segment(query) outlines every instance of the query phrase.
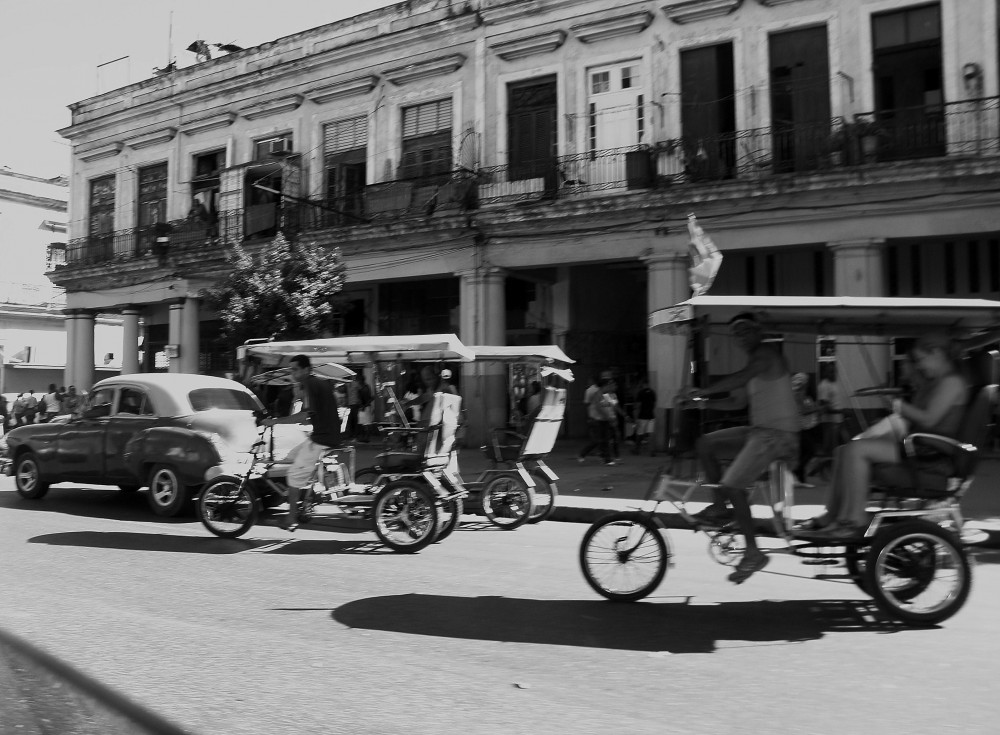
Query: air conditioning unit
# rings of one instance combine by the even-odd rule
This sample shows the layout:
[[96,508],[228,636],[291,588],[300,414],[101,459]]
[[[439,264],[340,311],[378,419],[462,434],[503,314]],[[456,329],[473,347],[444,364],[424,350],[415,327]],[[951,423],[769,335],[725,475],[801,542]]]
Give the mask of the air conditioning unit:
[[292,152],[291,141],[286,138],[280,138],[267,141],[267,147],[268,153],[272,156],[282,156],[290,154]]

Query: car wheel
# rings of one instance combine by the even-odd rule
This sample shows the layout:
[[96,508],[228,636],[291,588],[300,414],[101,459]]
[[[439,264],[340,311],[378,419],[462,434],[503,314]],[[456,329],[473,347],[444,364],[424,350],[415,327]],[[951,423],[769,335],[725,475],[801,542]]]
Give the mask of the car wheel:
[[41,481],[40,465],[37,457],[34,453],[28,452],[21,455],[15,460],[14,467],[15,486],[18,494],[27,499],[40,499],[49,491],[49,483]]
[[151,509],[159,516],[170,517],[178,515],[182,510],[189,495],[187,488],[183,485],[177,472],[174,468],[168,465],[156,465],[151,470],[148,483],[149,491],[148,498]]

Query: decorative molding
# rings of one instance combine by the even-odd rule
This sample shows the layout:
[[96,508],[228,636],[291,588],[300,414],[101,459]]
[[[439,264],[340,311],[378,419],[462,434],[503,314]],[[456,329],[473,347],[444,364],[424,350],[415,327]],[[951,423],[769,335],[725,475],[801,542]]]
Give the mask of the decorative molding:
[[553,52],[564,44],[567,34],[562,30],[556,30],[550,32],[496,43],[489,47],[497,56],[506,61],[523,58],[533,55]]
[[551,14],[586,4],[588,0],[482,0],[477,11],[479,17],[485,25],[497,25],[513,21],[521,21],[528,17],[546,14]]
[[581,42],[590,43],[621,36],[637,34],[646,28],[652,21],[654,15],[646,10],[634,13],[583,23],[571,26],[570,30]]
[[344,81],[318,87],[308,90],[304,93],[306,97],[316,104],[322,104],[337,99],[369,93],[379,81],[379,77],[375,75],[366,75]]
[[150,147],[159,144],[169,142],[174,139],[178,131],[176,127],[169,127],[149,134],[130,139],[125,142],[126,145],[134,149],[140,149]]
[[770,7],[785,4],[792,2],[796,2],[799,0],[757,0],[762,6]]
[[389,81],[397,85],[402,85],[430,77],[449,74],[459,69],[466,62],[466,57],[462,54],[454,54],[383,71],[382,75]]
[[184,123],[181,127],[181,132],[190,136],[231,125],[237,119],[237,114],[233,112],[229,112],[202,118]]
[[118,155],[124,147],[124,143],[120,141],[95,148],[79,153],[77,157],[86,162],[90,162]]
[[727,15],[738,9],[742,4],[743,0],[673,0],[661,7],[668,18],[676,23],[681,24]]
[[283,97],[254,104],[239,110],[239,114],[246,119],[251,120],[293,111],[297,109],[304,102],[304,97],[299,94],[294,94]]

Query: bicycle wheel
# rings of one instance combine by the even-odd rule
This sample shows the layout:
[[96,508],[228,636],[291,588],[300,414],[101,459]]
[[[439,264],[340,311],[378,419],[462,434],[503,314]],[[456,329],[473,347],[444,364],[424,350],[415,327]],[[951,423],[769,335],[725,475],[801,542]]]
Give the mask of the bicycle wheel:
[[555,501],[558,493],[556,484],[548,479],[542,472],[529,472],[535,484],[533,491],[533,508],[529,516],[527,523],[533,524],[538,523],[550,517],[555,507]]
[[507,530],[515,529],[527,522],[530,517],[533,506],[533,493],[517,473],[503,473],[495,475],[484,483],[481,492],[481,501],[484,514],[494,525]]
[[971,571],[965,551],[950,532],[932,523],[920,519],[895,523],[876,534],[867,556],[864,573],[866,586],[879,608],[892,617],[909,624],[925,625],[938,623],[952,616],[963,606],[971,587]]
[[460,521],[460,518],[464,511],[464,505],[462,497],[457,497],[444,503],[440,513],[440,527],[435,539],[435,543],[442,541],[450,535],[457,527]]
[[386,484],[376,495],[372,512],[375,532],[383,543],[395,551],[403,553],[414,553],[432,543],[437,536],[439,520],[436,495],[426,484],[407,479],[400,479]]
[[661,583],[666,571],[669,554],[667,542],[657,526],[647,515],[631,512],[609,514],[595,523],[585,533],[580,550],[581,569],[588,583],[597,593],[613,601],[636,601],[648,595]]
[[197,501],[197,511],[199,519],[210,532],[222,538],[236,538],[247,532],[256,522],[258,513],[257,500],[247,484],[235,480],[223,478],[212,481],[205,486]]

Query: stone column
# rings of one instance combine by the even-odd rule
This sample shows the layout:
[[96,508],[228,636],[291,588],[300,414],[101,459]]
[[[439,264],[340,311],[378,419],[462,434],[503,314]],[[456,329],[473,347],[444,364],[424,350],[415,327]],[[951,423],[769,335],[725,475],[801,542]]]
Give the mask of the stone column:
[[[460,279],[460,338],[466,345],[506,345],[506,335],[504,285],[505,277],[501,269],[489,267],[456,273]],[[504,364],[493,362],[477,362],[464,365],[462,385],[463,404],[467,411],[466,442],[472,445],[483,444],[490,428],[503,426],[507,419],[507,372]]]
[[[665,449],[674,398],[689,378],[689,367],[691,356],[688,350],[688,334],[685,328],[680,334],[672,335],[648,332],[647,339],[649,382],[657,396],[657,407],[654,445],[658,450]],[[643,258],[647,266],[647,307],[649,312],[672,306],[691,297],[688,272],[691,261],[686,251],[671,251],[656,253]]]
[[72,384],[77,386],[77,392],[90,391],[94,383],[95,365],[95,351],[94,335],[95,315],[92,311],[79,310],[75,315],[73,371],[74,380]]
[[[827,245],[833,254],[834,266],[834,293],[838,296],[863,297],[880,297],[885,295],[884,250],[885,239],[862,239],[846,241],[832,242]],[[865,344],[838,344],[836,351],[837,376],[842,388],[849,397],[856,389],[889,383],[890,374],[890,349],[886,344],[886,337],[862,339]],[[865,409],[882,407],[884,402],[878,398],[850,400],[850,404]],[[851,342],[860,342],[853,337]]]
[[184,300],[182,319],[181,342],[180,350],[181,372],[195,374],[199,373],[200,339],[200,322],[199,299],[190,297]]
[[123,324],[122,356],[121,361],[121,375],[140,373],[140,369],[138,353],[140,309],[133,307],[127,307],[122,310]]
[[76,318],[77,312],[74,310],[64,310],[65,320],[65,329],[67,341],[65,361],[64,380],[64,385],[68,386],[72,385],[76,385],[76,375],[75,350],[77,323]]
[[[168,344],[179,350],[184,349],[181,345],[182,340],[183,320],[184,299],[179,299],[169,303],[168,322]],[[178,356],[168,356],[169,363],[168,368],[168,372],[173,373],[183,372],[182,367],[183,351]]]

